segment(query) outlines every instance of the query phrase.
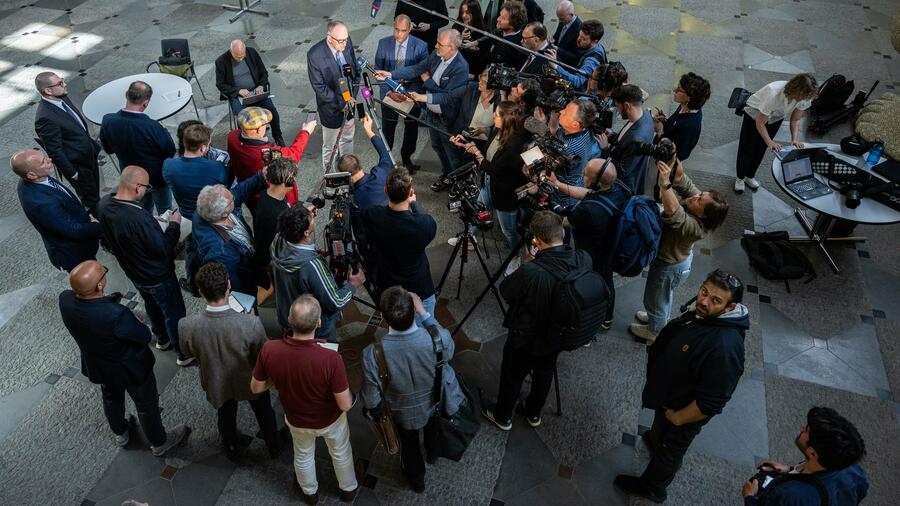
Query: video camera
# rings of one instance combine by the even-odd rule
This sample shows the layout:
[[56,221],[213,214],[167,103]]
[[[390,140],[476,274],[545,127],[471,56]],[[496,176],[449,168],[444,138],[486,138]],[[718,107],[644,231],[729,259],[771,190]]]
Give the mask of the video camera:
[[487,210],[484,204],[478,200],[480,189],[477,181],[474,162],[470,162],[447,175],[451,182],[451,195],[457,195],[456,199],[447,204],[450,211],[457,210],[461,220],[468,225],[474,226],[482,230],[488,230],[492,227],[491,212]]
[[525,78],[535,77],[529,74],[524,74],[510,67],[507,67],[501,64],[492,64],[488,66],[487,88],[494,90],[500,90],[508,92]]
[[574,159],[563,152],[565,145],[555,137],[544,135],[536,138],[530,147],[520,155],[525,163],[524,173],[530,182],[516,190],[517,196],[523,206],[532,210],[550,210],[558,214],[565,214],[567,206],[557,199],[559,193],[554,185],[548,179],[551,173],[566,172]]
[[612,127],[614,114],[608,100],[595,94],[576,91],[572,83],[556,74],[544,75],[540,80],[541,94],[537,101],[536,105],[549,112],[554,111],[562,111],[571,101],[579,99],[591,101],[597,111],[597,115],[590,124],[584,126],[598,133]]
[[[329,219],[324,228],[324,235],[328,250],[328,265],[333,277],[338,284],[343,284],[347,278],[350,268],[356,269],[360,259],[351,224],[351,212],[356,209],[356,203],[353,197],[350,180],[350,172],[337,172],[325,174],[322,184],[322,195],[325,199],[333,201],[329,213]],[[312,203],[321,210],[325,203],[321,198]]]

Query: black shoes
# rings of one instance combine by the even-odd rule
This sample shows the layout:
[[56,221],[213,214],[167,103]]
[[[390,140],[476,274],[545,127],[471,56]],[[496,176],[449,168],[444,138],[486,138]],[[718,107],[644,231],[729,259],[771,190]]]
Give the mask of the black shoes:
[[357,495],[358,487],[351,491],[345,491],[341,490],[340,497],[342,502],[352,502]]
[[445,176],[441,176],[437,181],[430,186],[431,190],[436,192],[440,192],[445,191],[450,188],[451,184],[450,180]]
[[191,294],[195,298],[200,296],[199,292],[195,286],[191,283],[189,283],[187,279],[182,277],[178,279],[179,286],[182,290]]
[[647,499],[656,503],[661,503],[665,501],[667,496],[664,491],[662,495],[657,494],[640,481],[639,477],[627,475],[617,475],[614,481],[615,486],[624,492],[630,495]]
[[413,163],[411,160],[404,160],[402,163],[409,172],[410,174],[414,174],[420,170],[421,166]]

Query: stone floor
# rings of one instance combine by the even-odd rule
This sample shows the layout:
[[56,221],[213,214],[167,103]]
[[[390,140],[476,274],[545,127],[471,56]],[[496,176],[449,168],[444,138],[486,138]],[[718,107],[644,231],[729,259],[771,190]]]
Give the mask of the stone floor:
[[[798,461],[792,442],[811,405],[830,405],[857,424],[869,448],[864,465],[872,479],[868,504],[896,504],[900,455],[900,226],[858,227],[869,240],[854,247],[830,246],[842,269],[834,275],[817,251],[808,251],[820,276],[808,284],[783,285],[756,277],[737,242],[744,229],[798,231],[790,201],[777,189],[768,170],[761,170],[762,190],[738,197],[729,191],[740,121],[724,106],[733,86],[751,88],[801,72],[813,72],[821,80],[841,71],[864,90],[880,79],[879,92],[900,88],[900,56],[890,47],[889,28],[897,0],[586,0],[576,2],[582,19],[598,18],[607,26],[603,43],[650,95],[647,105],[671,109],[670,90],[684,71],[695,71],[711,80],[714,94],[705,109],[703,135],[686,168],[702,187],[725,192],[733,208],[725,226],[696,247],[691,280],[678,291],[677,301],[687,300],[710,269],[730,268],[747,283],[752,326],[746,340],[746,373],[729,405],[698,436],[670,490],[669,505],[738,503],[741,485],[761,458]],[[55,300],[67,281],[50,267],[38,236],[13,197],[17,178],[7,170],[0,177],[0,235],[0,503],[14,505],[117,505],[129,497],[154,504],[281,504],[295,501],[289,451],[275,462],[268,459],[249,410],[243,406],[239,422],[250,443],[250,463],[236,466],[220,453],[213,411],[200,391],[197,368],[178,369],[171,354],[158,354],[157,373],[166,424],[187,423],[195,429],[189,443],[164,460],[150,456],[145,440],[118,451],[102,415],[99,389],[79,374],[77,348],[61,324]],[[324,33],[325,18],[335,17],[348,23],[354,43],[370,58],[378,39],[389,35],[394,1],[386,1],[379,19],[368,18],[369,3],[361,0],[267,0],[261,5],[272,17],[247,15],[231,25],[220,1],[0,0],[0,152],[4,156],[33,145],[34,74],[49,68],[66,78],[76,103],[106,81],[140,72],[158,56],[161,37],[188,37],[200,82],[193,85],[199,117],[215,128],[215,142],[220,146],[229,127],[225,107],[215,91],[213,61],[236,36],[258,48],[270,69],[270,79],[287,137],[296,133],[314,99],[306,76],[305,53]],[[460,463],[443,460],[428,469],[428,490],[421,496],[407,490],[396,459],[377,447],[356,406],[350,414],[352,439],[361,485],[356,504],[638,504],[613,490],[612,479],[616,473],[639,471],[649,458],[638,436],[651,422],[639,401],[645,366],[645,348],[631,340],[625,330],[641,300],[643,282],[641,277],[619,281],[616,324],[590,347],[560,356],[558,401],[552,394],[539,429],[533,431],[519,418],[509,434],[485,425]],[[468,381],[494,397],[504,336],[498,302],[488,293],[458,334],[454,367]],[[462,228],[457,218],[445,211],[445,199],[424,189],[436,178],[436,160],[422,132],[418,156],[427,170],[416,177],[421,201],[438,220],[439,233],[428,253],[437,280],[451,255],[446,240]],[[443,292],[437,316],[447,327],[462,319],[487,282],[475,259],[470,257],[459,291],[456,261]],[[367,306],[349,307],[341,330],[346,364],[355,390],[360,380],[359,351],[377,330]],[[101,251],[101,259],[110,269],[110,289],[128,293],[125,302],[143,318],[143,306],[113,259]],[[301,183],[307,192],[318,180],[320,135],[315,134],[301,166]],[[323,446],[317,460],[324,504],[338,502],[336,484]],[[497,230],[487,233],[488,267],[496,270],[503,254]],[[375,161],[372,148],[359,136],[356,150],[368,165]],[[190,106],[164,123],[170,129],[196,113]],[[540,0],[553,31],[555,1]],[[115,169],[105,162],[103,186],[115,185]],[[836,141],[850,130],[842,124],[821,140]],[[274,326],[272,307],[260,311],[269,328]],[[200,301],[188,298],[188,312],[200,311]]]

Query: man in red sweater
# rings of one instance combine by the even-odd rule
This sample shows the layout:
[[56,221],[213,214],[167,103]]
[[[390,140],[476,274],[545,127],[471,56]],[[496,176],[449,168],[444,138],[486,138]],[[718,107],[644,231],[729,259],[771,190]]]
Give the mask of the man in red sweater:
[[[227,138],[227,148],[230,158],[230,166],[238,182],[245,180],[256,175],[264,166],[262,150],[267,149],[273,152],[280,152],[281,157],[291,158],[294,162],[299,163],[310,136],[318,124],[315,120],[303,124],[301,129],[290,146],[280,146],[270,143],[267,134],[273,113],[260,107],[247,107],[237,114],[238,129],[230,131]],[[294,206],[299,200],[297,187],[295,183],[286,195],[289,204]],[[254,213],[259,193],[246,202],[249,209]]]

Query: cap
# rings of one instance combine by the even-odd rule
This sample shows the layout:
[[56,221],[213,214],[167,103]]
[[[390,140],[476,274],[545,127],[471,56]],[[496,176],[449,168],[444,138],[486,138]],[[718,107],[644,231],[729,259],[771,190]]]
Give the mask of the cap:
[[237,122],[241,129],[248,130],[257,129],[271,122],[273,115],[269,110],[259,107],[248,107],[241,110],[237,115]]

